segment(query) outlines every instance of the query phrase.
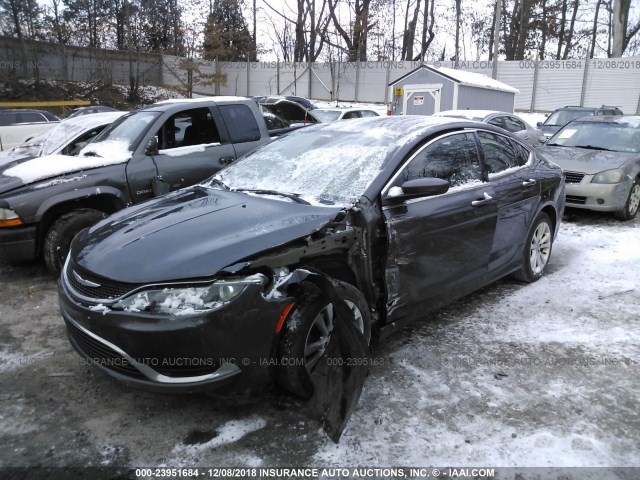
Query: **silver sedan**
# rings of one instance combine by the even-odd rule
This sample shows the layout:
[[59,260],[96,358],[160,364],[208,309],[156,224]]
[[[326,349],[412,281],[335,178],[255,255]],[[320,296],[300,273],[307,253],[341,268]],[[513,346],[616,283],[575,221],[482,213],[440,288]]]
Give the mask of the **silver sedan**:
[[570,122],[555,134],[539,151],[541,155],[559,165],[565,173],[566,185],[566,206],[592,210],[613,212],[616,217],[622,220],[628,220],[636,217],[640,204],[640,116],[617,116],[613,117],[585,117]]
[[487,110],[448,110],[434,114],[434,116],[458,118],[462,118],[477,121],[499,127],[512,133],[521,140],[535,148],[540,146],[545,143],[546,138],[541,130],[530,125],[522,119],[513,114],[506,112]]

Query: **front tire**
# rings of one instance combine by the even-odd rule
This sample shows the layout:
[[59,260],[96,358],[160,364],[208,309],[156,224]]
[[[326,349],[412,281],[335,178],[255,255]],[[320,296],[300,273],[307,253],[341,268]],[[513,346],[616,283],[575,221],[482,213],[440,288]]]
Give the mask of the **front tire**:
[[311,376],[321,359],[329,343],[335,322],[346,320],[340,315],[348,315],[348,319],[364,336],[368,345],[371,337],[370,317],[368,306],[359,290],[348,284],[339,281],[335,290],[343,304],[336,307],[319,289],[308,290],[289,316],[281,334],[278,356],[278,367],[276,378],[279,385],[288,391],[303,398],[310,398],[313,394],[313,386]]
[[640,205],[640,181],[637,177],[633,183],[630,190],[629,195],[626,202],[624,208],[614,213],[615,217],[620,220],[625,221],[633,219],[636,215],[639,209]]
[[92,209],[78,209],[60,216],[50,227],[45,237],[43,247],[43,254],[45,263],[48,270],[55,275],[59,275],[70,248],[70,245],[73,239],[80,231],[93,225],[107,216],[104,212]]
[[521,268],[512,275],[517,279],[524,282],[531,283],[541,278],[548,263],[551,254],[553,239],[553,226],[549,216],[545,212],[540,212],[536,218],[528,235],[525,244],[523,255],[523,262]]

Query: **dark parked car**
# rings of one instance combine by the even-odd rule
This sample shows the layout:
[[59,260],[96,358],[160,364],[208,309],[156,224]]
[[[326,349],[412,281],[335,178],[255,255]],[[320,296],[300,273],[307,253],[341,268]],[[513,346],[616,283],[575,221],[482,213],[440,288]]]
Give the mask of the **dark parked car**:
[[620,220],[629,220],[635,217],[640,205],[640,116],[600,116],[579,119],[571,122],[554,135],[540,152],[555,162],[565,171],[566,181],[566,202],[568,207],[611,212]]
[[537,127],[541,129],[544,135],[548,138],[557,132],[561,127],[578,118],[592,116],[620,116],[624,114],[620,109],[614,106],[607,106],[603,105],[600,107],[591,107],[567,106],[554,110],[550,116],[543,122],[538,122]]
[[2,109],[0,112],[0,126],[7,126],[28,123],[40,123],[59,122],[60,120],[58,117],[44,110],[24,109]]
[[99,369],[132,387],[171,392],[205,390],[234,382],[232,389],[243,391],[265,388],[275,381],[292,392],[307,397],[311,392],[310,376],[322,361],[336,324],[349,325],[367,342],[373,328],[381,337],[410,320],[509,274],[529,283],[543,276],[564,209],[564,185],[561,168],[538,157],[531,149],[501,129],[477,123],[429,117],[402,116],[323,124],[295,131],[252,152],[202,184],[178,191],[120,212],[81,233],[74,240],[61,277],[59,291],[60,306],[73,347]]
[[317,107],[308,99],[298,96],[286,95],[284,96],[256,96],[252,97],[255,101],[259,103],[266,102],[272,103],[280,99],[284,99],[289,101],[294,102],[302,106],[307,110],[313,110]]

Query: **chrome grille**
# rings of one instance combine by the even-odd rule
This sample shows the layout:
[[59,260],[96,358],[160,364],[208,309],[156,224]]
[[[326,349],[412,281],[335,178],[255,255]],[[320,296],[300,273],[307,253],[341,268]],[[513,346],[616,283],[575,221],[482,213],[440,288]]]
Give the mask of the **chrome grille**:
[[[94,275],[80,268],[73,263],[69,263],[65,272],[66,280],[73,291],[89,299],[102,300],[115,300],[132,291],[143,286],[140,284],[127,283],[114,281]],[[82,283],[74,274],[74,272],[88,282]],[[86,283],[93,283],[99,286],[91,286]]]
[[586,173],[578,172],[572,172],[568,171],[566,172],[565,173],[565,179],[566,183],[580,183],[584,177]]

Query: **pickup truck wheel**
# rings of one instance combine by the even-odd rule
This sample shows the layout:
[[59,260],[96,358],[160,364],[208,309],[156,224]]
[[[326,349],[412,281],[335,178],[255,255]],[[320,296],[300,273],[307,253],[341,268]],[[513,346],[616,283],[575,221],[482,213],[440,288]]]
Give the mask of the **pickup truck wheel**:
[[[330,340],[335,322],[342,321],[337,310],[328,298],[320,292],[309,292],[297,304],[289,316],[281,334],[278,355],[278,363],[276,378],[279,385],[288,391],[303,398],[310,398],[313,394],[313,386],[310,377],[321,359]],[[348,319],[365,337],[368,345],[371,337],[370,315],[368,306],[361,292],[349,284],[340,282],[336,290],[341,300],[351,313]]]
[[107,216],[104,212],[91,209],[78,209],[60,216],[50,227],[44,239],[43,252],[44,259],[46,266],[51,273],[58,275],[60,272],[70,248],[71,240],[82,230],[93,225]]

